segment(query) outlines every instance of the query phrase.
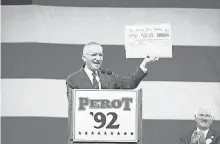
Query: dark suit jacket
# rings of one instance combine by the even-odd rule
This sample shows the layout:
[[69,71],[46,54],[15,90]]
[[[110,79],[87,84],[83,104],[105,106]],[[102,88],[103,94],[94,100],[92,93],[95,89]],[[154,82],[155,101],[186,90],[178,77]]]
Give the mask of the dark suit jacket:
[[[138,86],[140,82],[147,74],[148,73],[145,73],[138,67],[134,73],[129,77],[122,77],[115,73],[113,71],[111,75],[110,75],[106,73],[101,73],[101,70],[98,70],[98,72],[101,82],[101,89],[121,89],[119,88],[126,89],[134,89]],[[93,86],[88,76],[84,70],[84,65],[81,69],[67,77],[66,81],[67,91],[67,97],[69,94],[69,88],[74,89],[93,89]]]
[[[214,130],[210,128],[210,129],[207,135],[206,139],[210,139],[213,141],[209,144],[220,144],[220,134],[219,132]],[[196,129],[193,130],[188,132],[187,132],[180,137],[180,144],[190,144],[191,140],[191,137],[193,133]]]

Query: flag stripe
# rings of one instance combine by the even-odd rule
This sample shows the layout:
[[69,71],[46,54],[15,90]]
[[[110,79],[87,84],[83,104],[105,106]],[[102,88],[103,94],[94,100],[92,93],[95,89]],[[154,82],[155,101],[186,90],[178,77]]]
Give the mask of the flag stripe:
[[[83,64],[81,57],[83,45],[73,45],[55,44],[33,43],[2,43],[2,78],[34,78],[57,79],[66,79],[67,76],[76,71],[80,68]],[[178,81],[201,82],[220,82],[220,59],[219,55],[220,51],[220,47],[216,47],[204,46],[205,47],[197,46],[173,46],[173,59],[162,59],[153,64],[148,66],[149,75],[145,77],[144,81]],[[103,67],[111,70],[123,76],[127,76],[135,71],[136,67],[140,65],[142,59],[126,59],[124,46],[120,45],[103,45],[105,54],[104,57]]]
[[[2,144],[14,144],[12,143],[21,144],[63,144],[67,143],[68,137],[68,132],[67,128],[68,122],[67,118],[63,118],[33,117],[2,117]],[[178,144],[180,135],[187,131],[191,130],[191,129],[195,128],[195,122],[191,120],[143,120],[143,128],[142,126],[143,134],[143,144]],[[220,121],[214,121],[213,128],[220,129]],[[166,113],[170,113],[165,111],[164,111]]]
[[142,0],[138,0],[134,1],[130,0],[126,0],[126,2],[121,0],[110,0],[112,1],[104,0],[82,0],[78,1],[66,0],[61,1],[57,0],[3,0],[1,5],[21,5],[34,4],[43,5],[54,6],[83,7],[136,7],[140,8],[147,7],[159,7],[178,8],[208,8],[212,9],[216,8],[220,8],[220,4],[218,0],[211,0],[207,1],[205,0],[193,0],[195,1],[189,0],[182,1],[168,0],[162,0],[164,1],[158,0],[147,0],[149,1]]
[[220,46],[220,9],[201,9],[153,8],[83,8],[38,6],[34,5],[30,6],[2,6],[2,42],[38,42],[47,43],[70,44],[82,44],[93,41],[108,45],[124,45],[124,30],[126,25],[143,24],[166,23],[170,22],[172,29],[172,44],[175,45],[212,46]]
[[1,5],[29,5],[33,4],[33,0],[2,0],[1,3]]
[[[216,120],[220,120],[220,83],[214,83],[190,82],[192,83],[184,82],[141,82],[138,88],[143,88],[143,119],[189,119],[187,120],[193,119],[193,116],[199,107],[207,107],[211,109]],[[2,79],[2,116],[31,116],[54,117],[67,117],[68,115],[67,111],[68,107],[66,92],[66,87],[65,80],[56,80],[34,79]],[[16,85],[12,91],[11,87]]]
[[126,0],[126,2],[121,0],[110,0],[112,1],[104,0],[83,0],[77,1],[65,0],[61,2],[62,1],[56,0],[46,0],[48,1],[40,0],[34,0],[34,4],[47,5],[64,6],[83,7],[142,7],[140,8],[147,7],[157,7],[180,8],[220,8],[220,2],[217,0],[206,1],[204,0],[198,1],[200,0],[192,1],[188,0],[184,1],[166,0],[160,1],[162,0],[138,0],[134,1],[130,0]]

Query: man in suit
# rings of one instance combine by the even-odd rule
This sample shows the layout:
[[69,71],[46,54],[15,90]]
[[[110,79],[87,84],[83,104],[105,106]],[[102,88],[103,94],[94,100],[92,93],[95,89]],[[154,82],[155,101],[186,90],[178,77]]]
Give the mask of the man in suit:
[[198,112],[194,117],[195,117],[195,121],[197,126],[198,127],[186,133],[180,137],[180,144],[220,144],[220,133],[217,131],[211,128],[211,124],[212,124],[214,118],[213,117],[210,109],[208,109],[201,108]]
[[129,77],[122,77],[115,73],[109,70],[102,69],[101,66],[103,59],[103,49],[101,45],[92,41],[84,46],[83,52],[82,59],[85,63],[78,71],[74,73],[67,77],[66,81],[67,89],[67,97],[69,94],[69,89],[134,89],[138,86],[140,82],[147,74],[147,65],[159,59],[158,57],[151,56],[147,56],[133,74]]
[[[91,43],[86,44],[83,49],[82,60],[86,63],[79,70],[67,77],[66,81],[67,91],[67,96],[69,101],[69,93],[70,89],[133,89],[137,87],[142,79],[147,75],[147,66],[148,64],[158,60],[160,58],[152,56],[147,56],[133,74],[129,77],[122,77],[115,73],[109,70],[103,69],[102,70],[101,66],[103,59],[103,49],[101,45],[97,43],[93,42],[89,42]],[[72,123],[69,123],[69,127],[71,127]],[[72,144],[71,139],[68,143]]]

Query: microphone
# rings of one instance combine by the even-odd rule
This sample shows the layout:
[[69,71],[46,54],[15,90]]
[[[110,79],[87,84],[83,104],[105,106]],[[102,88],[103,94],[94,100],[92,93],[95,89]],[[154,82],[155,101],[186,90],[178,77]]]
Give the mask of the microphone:
[[101,73],[104,74],[105,74],[106,70],[105,69],[101,69]]
[[108,70],[107,73],[108,75],[112,75],[112,71]]
[[112,75],[113,78],[119,88],[122,89],[121,85],[120,85],[113,74],[113,72],[109,70],[108,70],[105,72],[109,75]]

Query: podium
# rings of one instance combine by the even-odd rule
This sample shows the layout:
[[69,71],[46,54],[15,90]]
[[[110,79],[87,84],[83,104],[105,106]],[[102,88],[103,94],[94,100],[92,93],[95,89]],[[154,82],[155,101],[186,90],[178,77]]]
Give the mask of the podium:
[[69,135],[68,144],[87,143],[131,143],[142,144],[142,89],[134,90],[122,90],[104,89],[100,90],[96,89],[71,89],[69,95],[68,120],[68,129]]

